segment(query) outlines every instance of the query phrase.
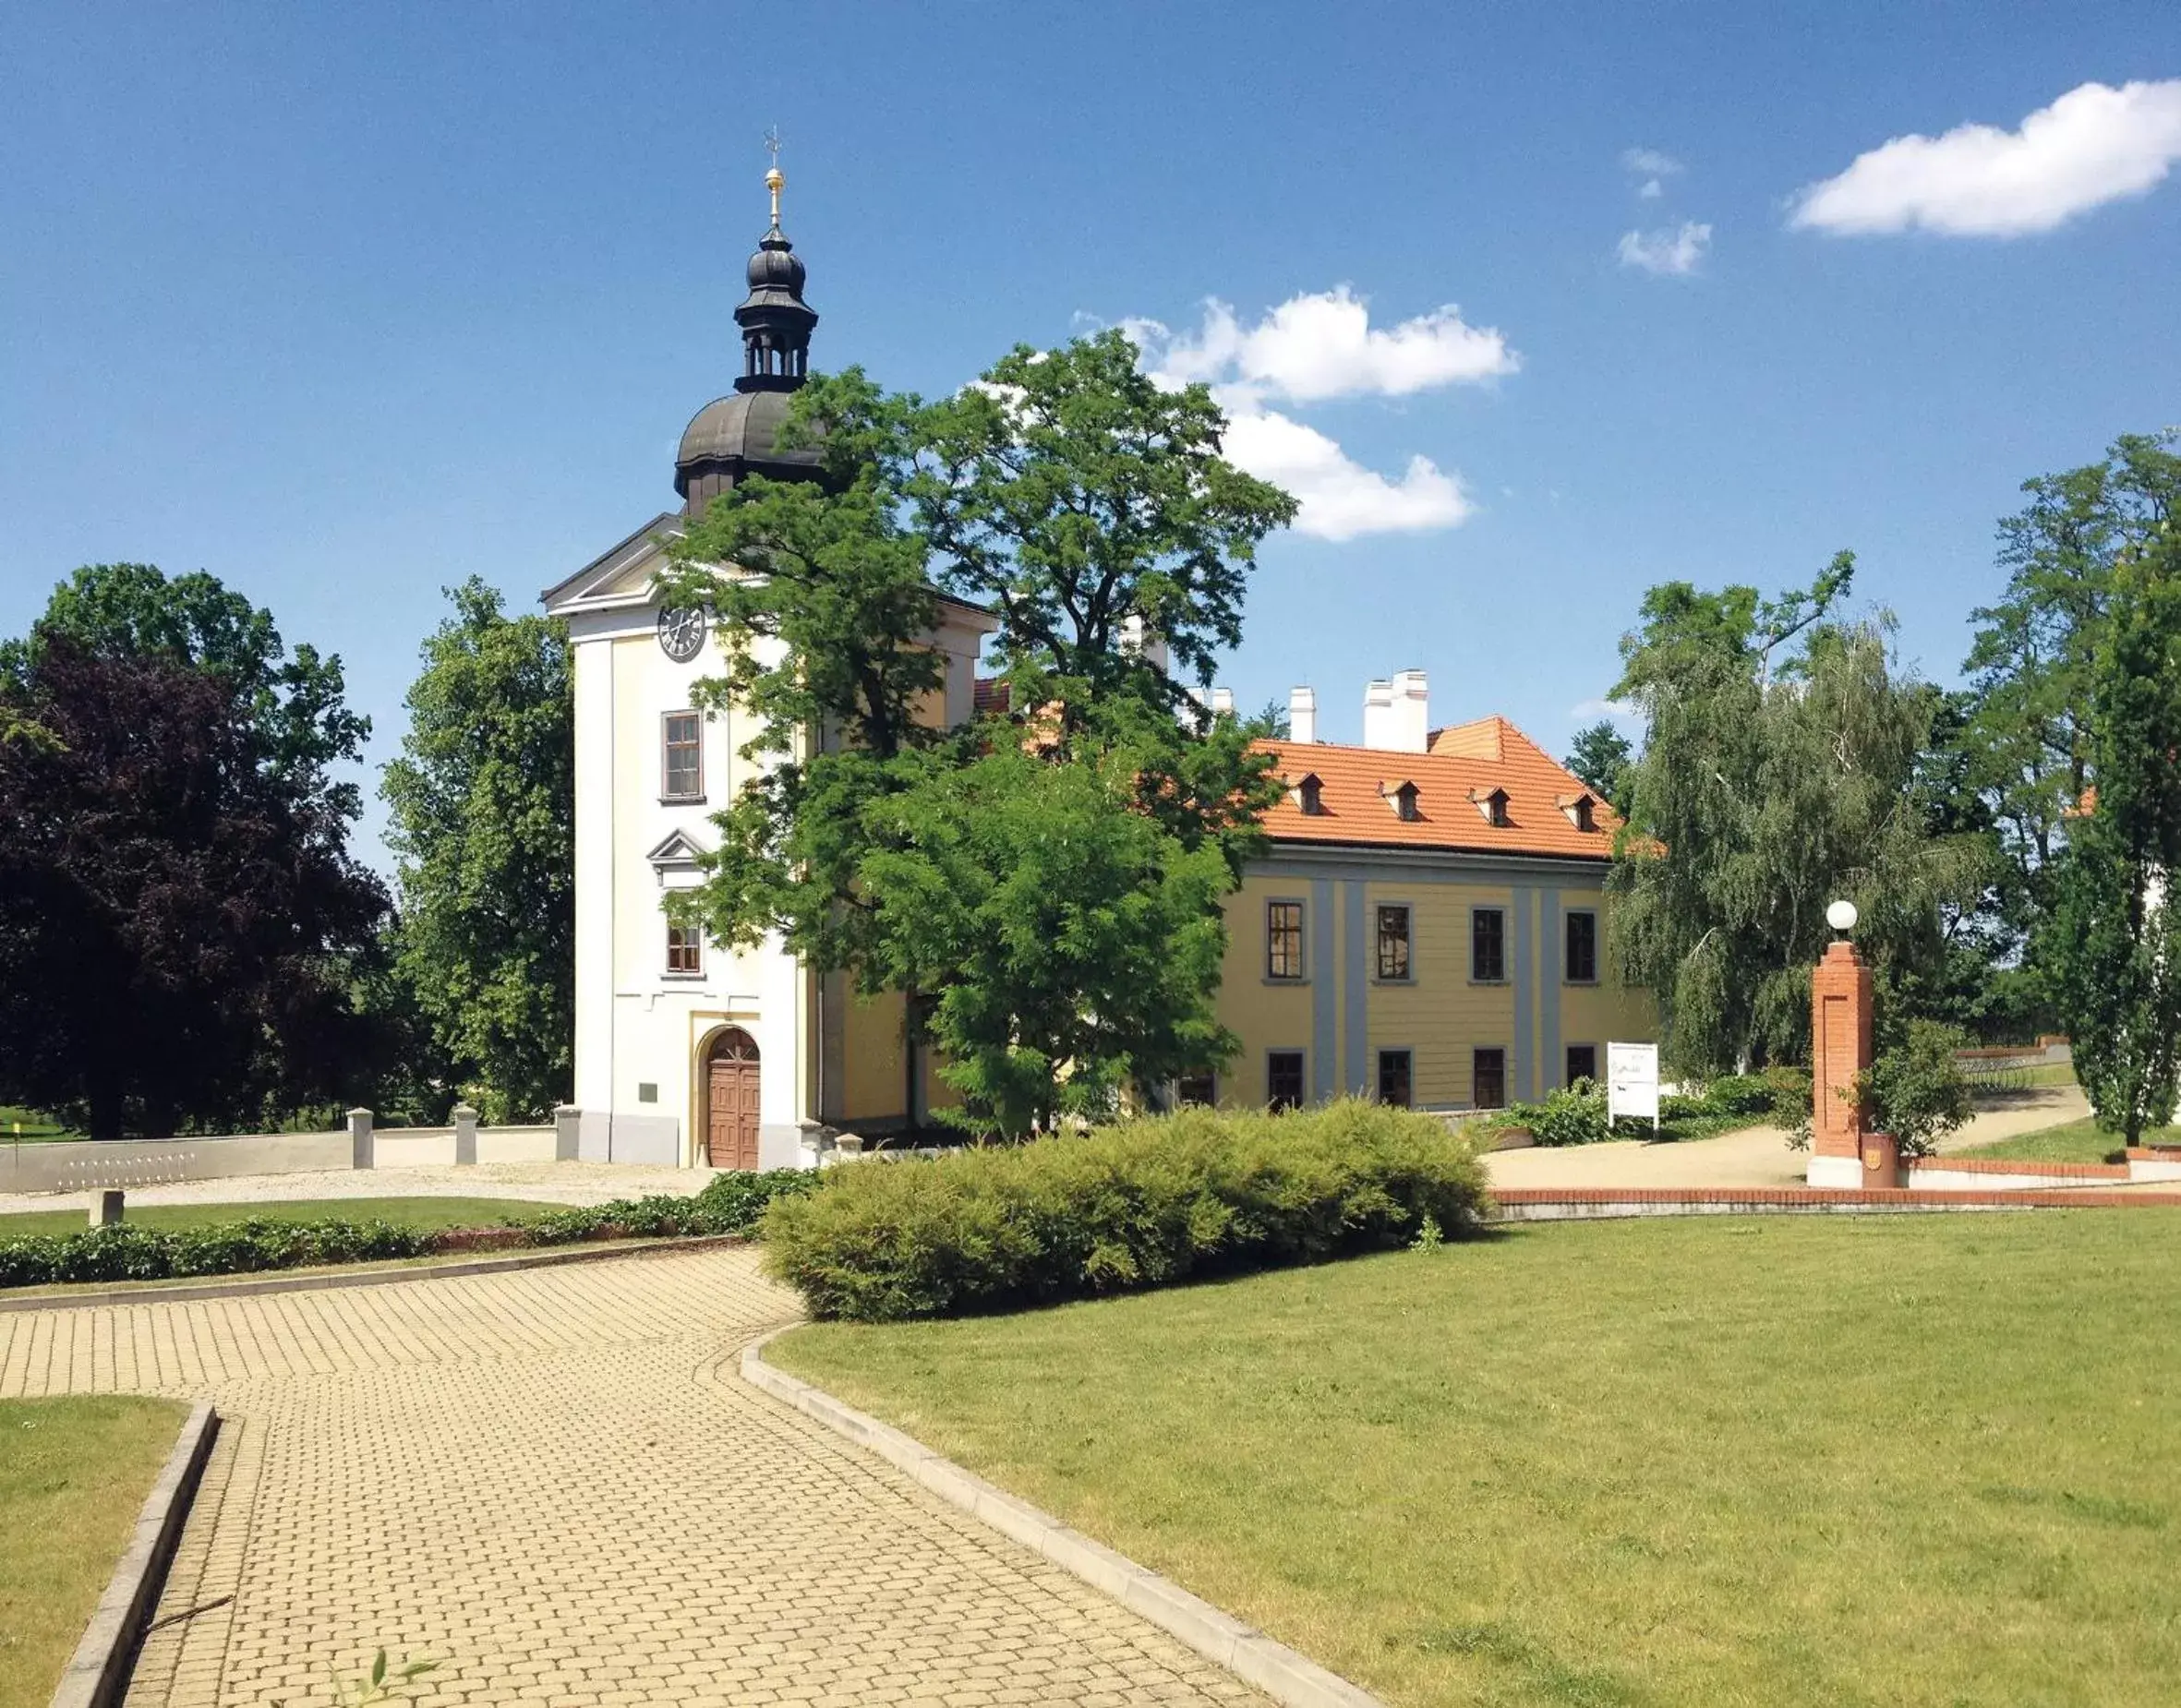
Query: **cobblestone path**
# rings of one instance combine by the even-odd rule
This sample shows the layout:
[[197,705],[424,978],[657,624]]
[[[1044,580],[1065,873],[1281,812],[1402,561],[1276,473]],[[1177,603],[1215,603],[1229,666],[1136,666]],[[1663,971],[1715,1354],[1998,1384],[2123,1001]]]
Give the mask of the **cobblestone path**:
[[130,1695],[130,1708],[332,1702],[331,1674],[357,1675],[376,1650],[441,1660],[422,1703],[713,1704],[1261,1703],[1263,1699],[1100,1594],[929,1497],[898,1473],[746,1386],[732,1373],[739,1346],[796,1315],[792,1298],[760,1278],[751,1252],[728,1249],[459,1279],[194,1302],[0,1314],[0,1397],[130,1390],[213,1400],[224,1423]]

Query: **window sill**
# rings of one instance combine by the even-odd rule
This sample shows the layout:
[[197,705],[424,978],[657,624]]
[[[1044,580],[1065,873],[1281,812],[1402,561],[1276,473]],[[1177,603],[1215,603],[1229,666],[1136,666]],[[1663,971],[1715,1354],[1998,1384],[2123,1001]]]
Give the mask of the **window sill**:
[[1572,988],[1593,989],[1597,988],[1600,982],[1597,978],[1580,979],[1563,978],[1561,982],[1564,987]]
[[1419,982],[1414,974],[1404,977],[1395,978],[1374,976],[1370,981],[1374,986],[1394,988],[1413,988]]
[[1467,982],[1473,986],[1504,988],[1512,982],[1504,977],[1488,979],[1471,977]]
[[703,971],[688,971],[668,970],[660,975],[665,980],[678,984],[702,983],[706,976]]
[[1260,983],[1268,987],[1282,988],[1307,988],[1310,981],[1307,976],[1290,977],[1265,975],[1260,979]]
[[669,795],[663,794],[658,797],[658,803],[664,806],[681,806],[706,804],[706,795],[700,793],[693,795]]

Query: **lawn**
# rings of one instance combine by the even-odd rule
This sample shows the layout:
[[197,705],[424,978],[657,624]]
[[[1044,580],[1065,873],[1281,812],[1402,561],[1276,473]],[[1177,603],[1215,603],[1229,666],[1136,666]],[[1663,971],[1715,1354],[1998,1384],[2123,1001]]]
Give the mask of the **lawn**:
[[15,1106],[0,1106],[0,1142],[43,1142],[81,1139],[88,1136],[54,1123],[51,1118],[37,1112]]
[[[1958,1155],[1978,1158],[2015,1158],[2086,1162],[2103,1162],[2124,1147],[2123,1137],[2099,1129],[2092,1120],[2085,1119],[1965,1149]],[[2147,1131],[2142,1137],[2145,1144],[2158,1143],[2181,1144],[2181,1128],[2166,1127]]]
[[2116,1703],[2175,1701],[2181,1649],[2174,1596],[2181,1521],[2181,1360],[2173,1355],[2172,1302],[2181,1282],[2181,1212],[2151,1209],[1896,1218],[1662,1220],[1524,1228],[1475,1242],[1012,1317],[876,1328],[817,1324],[775,1342],[768,1354],[1400,1704]]
[[0,1708],[44,1708],[102,1593],[151,1484],[172,1451],[187,1408],[173,1401],[103,1397],[0,1401]]
[[[172,1229],[204,1226],[249,1219],[289,1221],[381,1221],[417,1228],[488,1227],[524,1221],[560,1206],[526,1200],[481,1197],[397,1197],[239,1203],[127,1206],[126,1221],[145,1227]],[[0,1213],[0,1240],[33,1235],[77,1233],[89,1225],[84,1209]]]

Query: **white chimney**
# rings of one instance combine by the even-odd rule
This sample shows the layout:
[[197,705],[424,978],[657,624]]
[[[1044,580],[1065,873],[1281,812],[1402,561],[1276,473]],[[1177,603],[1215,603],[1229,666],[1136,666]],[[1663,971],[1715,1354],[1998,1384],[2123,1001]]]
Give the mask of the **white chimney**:
[[1215,715],[1232,715],[1235,709],[1233,691],[1226,687],[1216,687],[1211,690],[1211,708]]
[[1401,671],[1389,680],[1373,680],[1367,685],[1364,719],[1364,745],[1368,748],[1397,752],[1424,752],[1427,749],[1429,729],[1427,672],[1413,669]]
[[1163,636],[1149,629],[1141,614],[1132,613],[1123,619],[1120,635],[1120,649],[1126,654],[1141,657],[1163,671],[1171,668],[1168,648]]
[[1392,738],[1393,686],[1390,680],[1374,680],[1367,683],[1363,726],[1363,746],[1374,749],[1390,749],[1398,745]]
[[1295,742],[1314,743],[1317,740],[1315,728],[1316,703],[1314,689],[1307,686],[1296,686],[1291,690],[1289,700],[1289,739]]
[[1428,750],[1429,728],[1428,677],[1423,669],[1408,669],[1397,673],[1393,679],[1395,746],[1402,751],[1421,753]]

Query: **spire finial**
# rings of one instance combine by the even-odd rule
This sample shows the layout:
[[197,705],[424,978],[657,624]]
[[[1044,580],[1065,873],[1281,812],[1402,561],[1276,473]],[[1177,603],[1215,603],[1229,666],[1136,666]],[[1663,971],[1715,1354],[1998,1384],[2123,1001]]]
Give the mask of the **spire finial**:
[[771,158],[771,163],[765,180],[771,196],[771,224],[777,229],[779,224],[779,196],[786,180],[777,164],[781,143],[777,126],[769,126],[764,138],[764,145]]

